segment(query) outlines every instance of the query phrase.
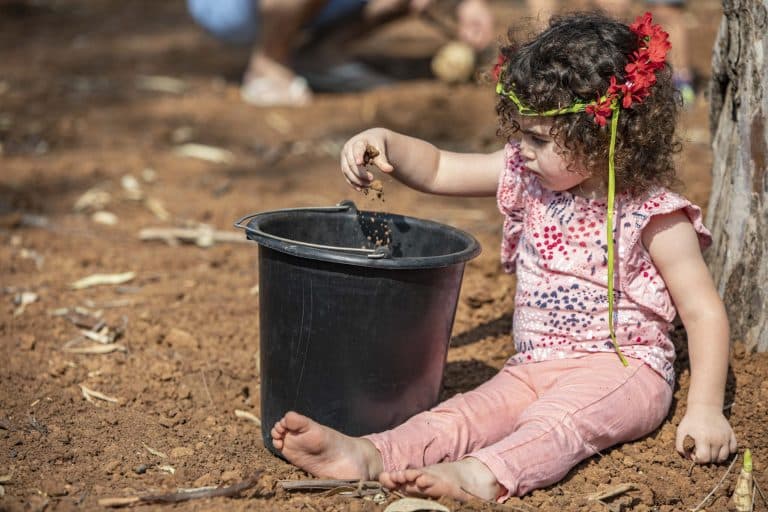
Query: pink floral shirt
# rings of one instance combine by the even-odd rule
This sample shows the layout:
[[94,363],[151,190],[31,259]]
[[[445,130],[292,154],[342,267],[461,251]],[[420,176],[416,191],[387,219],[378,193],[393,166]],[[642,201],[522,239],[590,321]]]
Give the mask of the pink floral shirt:
[[[505,270],[518,274],[513,326],[516,354],[509,359],[511,365],[552,359],[582,357],[594,352],[615,352],[609,338],[607,291],[606,201],[584,199],[567,192],[553,192],[542,187],[537,177],[525,169],[518,145],[508,144],[506,149],[507,163],[499,184],[497,196],[499,208],[505,216],[502,241],[501,257]],[[641,241],[641,233],[652,216],[683,210],[693,224],[703,249],[711,243],[710,234],[702,223],[700,209],[682,197],[665,189],[659,189],[639,199],[620,194],[616,200],[614,236],[617,242],[615,272],[615,322],[617,340],[626,356],[641,359],[673,386],[675,350],[669,334],[676,311],[665,284]]]

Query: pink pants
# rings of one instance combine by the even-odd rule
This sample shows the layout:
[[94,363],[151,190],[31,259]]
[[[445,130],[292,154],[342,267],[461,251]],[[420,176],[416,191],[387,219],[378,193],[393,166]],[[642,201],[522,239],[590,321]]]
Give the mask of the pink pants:
[[637,439],[655,430],[666,417],[671,403],[672,390],[662,377],[638,360],[629,358],[630,367],[624,367],[614,354],[600,353],[577,359],[564,359],[521,365],[507,365],[490,380],[470,392],[458,394],[430,410],[416,415],[392,430],[367,436],[381,453],[385,471],[421,467],[471,456],[483,462],[508,491],[500,499],[523,494],[559,481],[573,467],[586,458],[617,443]]

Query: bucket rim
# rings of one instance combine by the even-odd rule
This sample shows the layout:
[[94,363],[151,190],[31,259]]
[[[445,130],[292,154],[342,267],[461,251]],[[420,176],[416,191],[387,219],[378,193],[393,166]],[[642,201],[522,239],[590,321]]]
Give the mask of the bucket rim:
[[[446,267],[458,264],[463,264],[479,255],[482,247],[474,236],[461,229],[439,222],[395,213],[358,210],[352,201],[344,201],[333,207],[290,208],[266,211],[247,215],[236,222],[235,227],[244,229],[246,238],[270,249],[297,257],[348,265],[372,268],[399,269],[422,269]],[[269,220],[302,211],[307,213],[320,212],[340,213],[346,215],[363,215],[368,214],[386,217],[395,221],[399,219],[415,224],[437,228],[448,232],[465,242],[466,247],[459,251],[437,256],[387,257],[386,251],[345,252],[345,248],[315,246],[298,241],[281,238],[265,232],[261,229],[261,224]],[[250,218],[245,226],[242,222]]]

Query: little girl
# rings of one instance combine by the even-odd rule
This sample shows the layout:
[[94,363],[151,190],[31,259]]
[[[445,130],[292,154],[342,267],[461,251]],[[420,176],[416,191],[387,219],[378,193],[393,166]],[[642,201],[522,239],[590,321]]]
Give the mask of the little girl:
[[[593,13],[552,19],[549,28],[527,44],[505,46],[496,69],[500,135],[520,137],[493,154],[460,154],[440,150],[426,142],[376,127],[351,138],[341,152],[343,176],[357,189],[368,187],[374,179],[362,163],[367,144],[381,151],[373,162],[384,172],[419,191],[456,196],[496,195],[504,220],[501,260],[506,270],[518,273],[513,326],[516,352],[494,378],[472,391],[459,394],[391,430],[358,438],[350,437],[289,411],[271,430],[274,445],[290,462],[319,477],[378,479],[385,487],[419,495],[503,500],[556,482],[580,461],[615,444],[637,439],[655,430],[667,416],[673,395],[675,351],[668,331],[677,312],[687,329],[691,376],[686,413],[677,429],[676,450],[698,463],[721,462],[736,450],[736,440],[722,409],[730,346],[726,315],[700,252],[711,241],[699,208],[666,188],[675,182],[672,159],[677,106],[670,68],[664,61],[669,47],[666,33],[647,14],[629,26]],[[682,443],[688,435],[695,441],[695,450],[686,453]]]

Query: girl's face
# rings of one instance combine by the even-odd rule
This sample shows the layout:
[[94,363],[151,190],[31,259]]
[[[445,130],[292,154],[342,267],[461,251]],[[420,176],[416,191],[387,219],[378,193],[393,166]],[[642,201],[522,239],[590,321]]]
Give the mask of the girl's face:
[[528,170],[536,175],[544,187],[553,191],[572,191],[578,186],[580,195],[593,192],[590,175],[576,168],[568,169],[569,162],[563,157],[563,151],[550,134],[553,120],[541,117],[528,117],[520,116],[519,121],[521,138],[520,145],[520,153]]

